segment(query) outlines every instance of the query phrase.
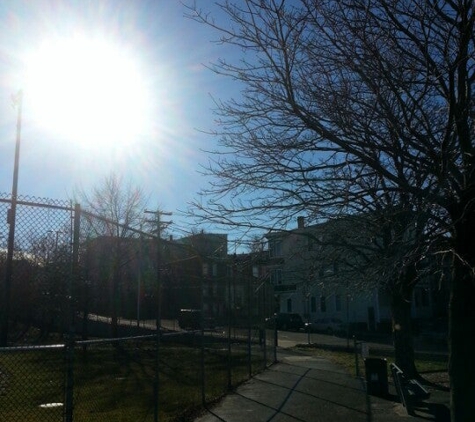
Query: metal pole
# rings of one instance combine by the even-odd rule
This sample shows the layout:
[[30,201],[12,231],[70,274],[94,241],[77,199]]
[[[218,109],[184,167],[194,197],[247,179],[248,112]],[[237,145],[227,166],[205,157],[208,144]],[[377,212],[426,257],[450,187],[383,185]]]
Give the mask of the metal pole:
[[359,377],[359,365],[358,356],[357,343],[355,335],[354,337],[353,335],[354,345],[355,363],[356,377]]
[[201,290],[200,304],[201,310],[201,314],[200,318],[201,318],[200,324],[201,332],[201,348],[200,352],[201,386],[201,395],[202,405],[205,406],[206,402],[206,394],[205,371],[205,348],[204,325],[204,277],[202,273],[200,280]]
[[[231,278],[228,277],[228,332],[227,341],[228,345],[227,358],[227,366],[228,390],[232,390],[232,382],[231,359],[232,361],[231,355],[232,351],[231,344],[231,339],[232,319],[231,304],[232,300],[231,283]],[[235,273],[236,267],[235,258],[233,261],[232,276],[234,282]]]
[[[252,349],[251,345],[252,327],[252,305],[251,296],[252,298],[251,278],[252,277],[248,276],[248,370],[249,378],[253,377],[252,376]],[[259,339],[260,341],[261,328],[259,325]]]
[[9,230],[7,250],[7,257],[1,310],[0,331],[0,346],[7,346],[8,340],[8,330],[10,306],[10,297],[12,277],[13,267],[13,260],[15,233],[17,199],[18,187],[19,161],[20,154],[21,136],[22,109],[23,97],[22,91],[20,90],[14,100],[16,106],[18,111],[17,116],[16,139],[15,147],[14,166],[11,199],[11,207],[7,216],[7,222],[9,225]]
[[[156,304],[157,308],[156,323],[156,345],[155,368],[154,391],[154,422],[159,422],[159,359],[160,353],[161,331],[161,267],[162,263],[161,248],[161,230],[162,226],[161,215],[171,215],[171,213],[156,211],[147,211],[146,209],[145,213],[155,214],[156,218],[156,262],[156,280],[157,300]],[[169,224],[172,222],[165,222],[165,224]]]
[[311,343],[310,324],[310,293],[311,292],[307,291],[306,296],[307,318],[307,342],[310,346]]
[[157,234],[156,245],[157,249],[156,253],[157,261],[157,272],[156,276],[157,284],[156,288],[157,290],[157,305],[156,328],[156,357],[155,380],[154,418],[154,422],[159,422],[159,373],[160,339],[161,317],[161,275],[160,271],[161,261],[161,253],[160,249],[161,245],[160,239],[161,233],[160,212],[156,212],[157,228]]
[[[142,265],[142,233],[140,233],[139,240],[139,248],[138,269],[137,291],[137,329],[139,329],[140,325],[140,305],[141,287]],[[142,224],[140,227],[140,231],[142,232]]]
[[65,418],[66,422],[73,422],[73,410],[74,402],[73,398],[74,388],[74,342],[75,338],[74,315],[74,308],[73,304],[75,299],[74,295],[75,293],[74,289],[79,279],[79,242],[81,211],[80,205],[76,204],[74,210],[73,240],[72,247],[72,257],[71,274],[69,278],[68,291],[68,315],[69,323],[68,336],[66,344],[67,364],[66,394],[65,405]]
[[346,286],[346,327],[347,347],[348,352],[350,348],[350,335],[349,308],[349,283],[347,279]]

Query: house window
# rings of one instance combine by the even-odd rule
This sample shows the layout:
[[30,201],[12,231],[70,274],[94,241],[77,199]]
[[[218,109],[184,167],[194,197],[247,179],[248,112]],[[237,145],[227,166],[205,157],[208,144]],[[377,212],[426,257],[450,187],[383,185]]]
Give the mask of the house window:
[[208,276],[209,272],[209,268],[207,263],[203,263],[202,266],[202,272],[203,276]]
[[269,241],[269,249],[270,257],[278,257],[282,256],[282,241],[279,239],[273,239]]
[[338,294],[336,295],[335,296],[335,310],[337,311],[341,311],[341,296],[342,295]]
[[252,268],[252,273],[253,277],[258,278],[259,276],[259,266],[255,265]]
[[212,276],[215,277],[218,275],[218,265],[217,263],[213,263],[212,266]]
[[288,299],[287,300],[287,313],[291,313],[292,311],[292,299],[290,298]]
[[321,296],[320,299],[320,311],[322,312],[326,312],[326,298],[325,296]]
[[272,269],[271,271],[270,278],[271,284],[275,285],[279,285],[282,284],[282,269]]
[[316,297],[312,296],[311,299],[311,311],[312,313],[316,313],[317,311],[317,304]]

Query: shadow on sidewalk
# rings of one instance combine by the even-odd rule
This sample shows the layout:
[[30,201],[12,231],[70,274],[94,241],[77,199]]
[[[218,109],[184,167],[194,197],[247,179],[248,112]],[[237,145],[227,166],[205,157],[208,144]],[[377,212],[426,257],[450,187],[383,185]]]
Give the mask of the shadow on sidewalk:
[[238,421],[250,422],[277,421],[313,422],[318,420],[340,422],[367,422],[365,393],[360,382],[347,374],[340,371],[334,371],[331,363],[320,360],[310,360],[296,364],[280,362],[239,387],[235,392],[230,394],[220,403],[208,410],[208,414],[198,420],[202,422],[223,421],[227,422]]

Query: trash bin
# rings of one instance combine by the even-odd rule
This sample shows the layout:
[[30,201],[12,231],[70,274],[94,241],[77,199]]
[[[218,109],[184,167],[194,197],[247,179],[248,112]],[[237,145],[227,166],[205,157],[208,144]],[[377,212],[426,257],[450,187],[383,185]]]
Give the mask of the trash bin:
[[364,358],[367,387],[368,394],[383,397],[388,396],[389,392],[388,385],[388,376],[387,363],[386,359],[380,358]]

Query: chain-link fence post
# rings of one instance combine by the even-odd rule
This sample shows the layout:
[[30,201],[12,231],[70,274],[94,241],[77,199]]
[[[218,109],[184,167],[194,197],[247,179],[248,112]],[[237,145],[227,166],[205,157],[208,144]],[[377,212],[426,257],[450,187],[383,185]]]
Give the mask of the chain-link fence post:
[[232,359],[232,342],[231,338],[232,322],[232,300],[231,281],[235,284],[236,270],[236,263],[234,258],[232,266],[232,281],[230,276],[228,279],[228,322],[227,345],[227,381],[228,385],[227,386],[228,390],[232,390],[232,371],[231,367]]
[[206,393],[205,370],[205,339],[204,326],[205,322],[204,309],[204,277],[201,273],[200,282],[200,307],[201,311],[200,320],[201,338],[200,361],[201,383],[201,402],[204,407],[206,403]]
[[248,302],[247,306],[248,310],[248,339],[247,337],[248,345],[247,343],[248,351],[248,374],[250,379],[252,376],[252,320],[252,292],[251,277],[248,276]]
[[71,274],[70,274],[67,292],[68,301],[67,316],[69,324],[66,346],[66,357],[67,363],[65,413],[65,418],[66,422],[73,422],[73,412],[74,404],[73,400],[74,386],[74,366],[75,318],[75,312],[74,303],[76,299],[76,292],[78,287],[79,277],[79,247],[80,231],[81,209],[79,203],[74,206],[73,224],[72,253]]

